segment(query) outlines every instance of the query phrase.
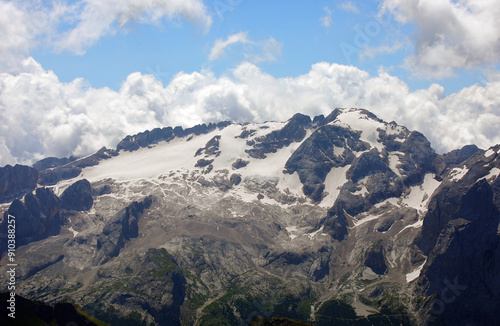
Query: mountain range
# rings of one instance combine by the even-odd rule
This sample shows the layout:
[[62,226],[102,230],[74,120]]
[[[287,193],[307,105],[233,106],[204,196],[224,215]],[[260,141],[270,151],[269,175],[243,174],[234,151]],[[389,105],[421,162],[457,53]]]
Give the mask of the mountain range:
[[[84,158],[46,158],[30,166],[0,167],[0,207],[4,217],[0,224],[2,267],[7,264],[8,214],[16,218],[17,293],[28,299],[53,305],[62,301],[75,303],[91,315],[111,325],[248,325],[256,315],[266,318],[280,317],[317,325],[500,325],[500,145],[483,150],[472,144],[439,156],[424,135],[393,122],[383,121],[365,109],[334,109],[327,117],[297,114],[285,122],[201,124],[191,128],[160,128],[125,137],[114,149],[104,149]],[[7,292],[8,274],[0,274],[0,291]]]

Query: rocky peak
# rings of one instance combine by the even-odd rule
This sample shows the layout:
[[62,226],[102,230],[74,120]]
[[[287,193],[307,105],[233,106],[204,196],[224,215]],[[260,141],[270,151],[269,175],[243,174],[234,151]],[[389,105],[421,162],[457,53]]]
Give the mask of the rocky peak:
[[[60,202],[56,195],[49,188],[37,188],[35,194],[29,193],[24,196],[24,202],[18,199],[14,200],[4,214],[4,217],[0,227],[2,235],[7,235],[8,221],[7,214],[14,215],[16,222],[16,244],[21,245],[26,244],[32,241],[43,239],[49,236],[58,234],[62,223],[62,217],[60,213]],[[6,241],[2,241],[2,254],[6,249]]]
[[16,198],[21,197],[28,192],[34,190],[37,184],[38,177],[38,173],[36,169],[26,166],[16,164],[15,166],[7,165],[4,167],[0,167],[0,203],[9,202]]
[[442,157],[444,161],[448,166],[457,165],[463,162],[469,158],[480,150],[476,145],[467,145],[459,149],[457,149],[450,152],[442,155]]
[[93,203],[92,191],[91,186],[89,180],[83,179],[74,183],[65,190],[62,194],[60,198],[61,202],[61,207],[67,210],[83,211],[87,211],[92,207]]
[[105,224],[102,233],[97,240],[97,253],[94,259],[94,264],[97,265],[105,263],[110,259],[117,256],[127,241],[133,238],[139,237],[139,219],[144,212],[146,210],[150,207],[153,201],[153,197],[149,196],[140,202],[134,201],[128,206],[121,210]]

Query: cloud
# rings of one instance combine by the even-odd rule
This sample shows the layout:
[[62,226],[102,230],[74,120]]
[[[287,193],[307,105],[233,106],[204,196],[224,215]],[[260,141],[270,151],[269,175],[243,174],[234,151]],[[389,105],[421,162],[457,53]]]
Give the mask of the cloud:
[[415,33],[413,37],[415,41],[415,53],[406,59],[406,65],[418,75],[433,78],[444,78],[453,76],[458,69],[466,68],[471,69],[482,68],[489,65],[497,65],[500,61],[500,30],[497,25],[500,20],[500,7],[497,1],[489,0],[464,0],[458,1],[444,0],[438,1],[416,0],[384,0],[381,6],[381,12],[390,12],[401,24],[416,24]]
[[338,5],[338,9],[339,8],[347,12],[358,14],[359,12],[359,10],[357,6],[351,1],[347,1]]
[[0,0],[0,34],[3,38],[0,42],[0,53],[2,60],[0,71],[11,72],[19,71],[22,61],[18,58],[27,58],[30,50],[41,44],[52,49],[82,54],[91,46],[104,36],[115,34],[129,22],[133,21],[145,24],[160,24],[163,19],[178,21],[181,16],[204,31],[208,30],[213,22],[202,0],[124,0],[120,1],[110,0],[45,1],[39,0],[24,1],[18,0],[8,2]]
[[246,47],[243,52],[245,60],[255,63],[276,61],[281,54],[282,44],[272,37],[267,40],[255,42],[248,38],[248,32],[241,32],[228,36],[226,40],[221,39],[217,39],[211,49],[208,57],[211,62],[222,58],[228,49],[237,44],[244,44]]
[[378,55],[385,54],[391,54],[395,53],[404,48],[406,48],[410,46],[409,42],[405,42],[395,41],[392,45],[388,46],[386,45],[375,47],[373,47],[367,46],[362,49],[359,55],[360,59],[362,60],[367,57],[372,58],[373,58]]
[[252,43],[248,38],[248,32],[241,32],[239,33],[230,35],[226,40],[218,39],[215,41],[214,45],[211,50],[209,56],[209,60],[212,61],[216,60],[223,56],[227,48],[234,44],[241,43],[247,44]]
[[126,135],[162,126],[191,126],[196,124],[229,120],[238,122],[284,121],[298,111],[309,115],[328,114],[334,107],[363,107],[373,112],[386,121],[395,121],[412,129],[422,131],[440,153],[471,143],[484,148],[500,142],[497,126],[500,124],[500,82],[498,78],[483,85],[475,85],[447,96],[442,86],[435,84],[427,89],[410,92],[406,83],[382,70],[375,76],[354,67],[322,62],[313,65],[307,74],[291,78],[274,78],[250,62],[243,62],[225,76],[217,77],[209,70],[190,73],[177,73],[166,87],[153,76],[134,73],[129,75],[117,92],[107,88],[94,89],[81,78],[68,83],[61,83],[53,72],[45,70],[31,58],[23,62],[25,72],[17,75],[0,73],[0,165],[19,163],[27,164],[47,156],[88,155],[103,146],[113,148]]
[[281,56],[282,44],[272,37],[268,38],[270,39],[255,43],[257,50],[253,53],[249,53],[245,54],[246,59],[254,63],[268,62],[272,62],[277,61],[280,56]]
[[26,57],[32,47],[34,34],[30,29],[26,22],[29,21],[29,16],[13,2],[0,1],[0,35],[2,35],[0,42],[0,56],[2,59],[0,62],[0,71],[3,71],[13,73],[19,71],[20,67],[19,57]]
[[331,26],[332,20],[332,15],[333,11],[327,7],[325,5],[324,10],[326,13],[326,15],[320,18],[321,25],[327,28],[328,28]]
[[56,47],[62,50],[68,50],[80,54],[84,53],[87,48],[92,45],[105,35],[115,34],[121,28],[131,21],[135,21],[146,24],[159,24],[163,18],[170,20],[174,20],[180,16],[182,16],[192,23],[203,29],[208,30],[212,23],[212,19],[208,13],[206,8],[201,0],[123,0],[118,2],[115,0],[89,0],[79,2],[80,6],[75,6],[77,10],[74,18],[75,27],[63,33],[55,42]]

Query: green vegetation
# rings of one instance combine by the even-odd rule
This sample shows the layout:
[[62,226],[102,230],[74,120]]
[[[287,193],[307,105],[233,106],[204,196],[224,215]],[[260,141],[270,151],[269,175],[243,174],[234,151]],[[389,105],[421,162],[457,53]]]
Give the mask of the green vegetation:
[[[204,314],[201,320],[201,325],[239,325],[242,321],[249,322],[253,316],[263,316],[267,318],[278,317],[283,317],[303,322],[308,322],[310,318],[311,307],[313,303],[313,299],[309,295],[303,300],[300,295],[296,296],[286,292],[286,287],[273,289],[273,296],[269,297],[269,292],[264,292],[250,285],[244,285],[231,286],[228,291],[219,299],[204,308]],[[274,279],[269,279],[269,283],[276,283]],[[247,280],[251,284],[251,280]]]
[[275,306],[273,310],[273,316],[280,317],[285,317],[300,321],[306,322],[309,321],[310,317],[312,301],[309,299],[304,300],[290,296],[287,296],[285,300],[281,303]]
[[173,261],[173,257],[163,248],[151,252],[151,258],[159,263],[159,268],[151,272],[154,276],[160,277],[168,274],[169,272],[176,271],[178,267],[177,266],[175,262]]

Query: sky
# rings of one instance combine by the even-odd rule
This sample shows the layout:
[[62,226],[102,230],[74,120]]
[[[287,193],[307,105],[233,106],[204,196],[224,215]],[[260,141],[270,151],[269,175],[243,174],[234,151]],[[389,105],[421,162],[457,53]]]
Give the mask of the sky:
[[500,142],[500,27],[500,0],[386,0],[344,1],[266,0],[0,0],[0,166],[8,164],[30,164],[49,156],[61,157],[89,155],[104,146],[112,149],[127,135],[158,127],[184,126],[227,120],[242,122],[285,121],[298,112],[312,116],[329,113],[336,107],[355,107],[367,109],[386,121],[393,121],[424,134],[439,154],[473,143],[484,149]]

